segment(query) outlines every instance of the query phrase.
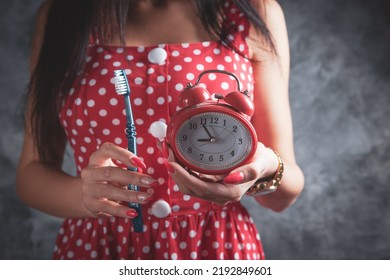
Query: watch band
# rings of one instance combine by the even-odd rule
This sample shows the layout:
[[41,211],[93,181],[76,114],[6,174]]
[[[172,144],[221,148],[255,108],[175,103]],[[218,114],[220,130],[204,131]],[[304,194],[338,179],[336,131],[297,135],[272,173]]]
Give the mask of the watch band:
[[263,195],[276,191],[279,186],[280,186],[282,177],[283,177],[284,167],[284,163],[282,159],[278,153],[274,151],[273,151],[276,155],[278,159],[278,167],[276,172],[272,178],[270,179],[259,178],[246,192],[246,195],[251,196]]

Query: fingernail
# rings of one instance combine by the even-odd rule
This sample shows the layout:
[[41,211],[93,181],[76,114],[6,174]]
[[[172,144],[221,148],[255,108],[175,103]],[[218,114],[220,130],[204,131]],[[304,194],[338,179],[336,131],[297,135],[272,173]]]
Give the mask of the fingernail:
[[154,187],[159,185],[158,181],[152,178],[148,177],[142,177],[140,180],[141,183],[147,185]]
[[169,174],[173,174],[175,171],[171,164],[169,163],[167,159],[164,159],[164,165],[166,168]]
[[144,162],[139,158],[137,157],[133,157],[130,159],[133,164],[137,167],[141,169],[145,169],[147,168]]
[[237,184],[241,182],[244,178],[244,174],[241,172],[237,172],[230,174],[224,178],[223,182],[229,184]]
[[145,201],[146,200],[150,197],[152,196],[150,194],[146,194],[140,193],[141,194],[137,194],[137,199],[141,202]]
[[136,211],[132,210],[128,210],[126,213],[126,215],[130,218],[134,218],[138,216],[138,213]]

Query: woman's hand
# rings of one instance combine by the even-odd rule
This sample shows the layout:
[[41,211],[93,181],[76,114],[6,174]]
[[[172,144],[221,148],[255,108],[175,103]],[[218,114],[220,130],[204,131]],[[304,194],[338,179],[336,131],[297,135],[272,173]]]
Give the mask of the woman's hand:
[[210,201],[220,205],[225,205],[230,202],[235,202],[240,201],[248,189],[257,179],[270,176],[272,174],[277,170],[278,161],[276,155],[269,149],[265,148],[263,144],[259,143],[254,157],[251,162],[232,171],[225,177],[218,181],[214,182],[210,180],[204,180],[201,174],[199,177],[192,175],[178,163],[174,159],[172,151],[169,149],[169,157],[165,163],[173,178],[182,193],[202,199]]
[[[153,187],[158,185],[158,181],[147,175],[140,173],[134,172],[121,168],[114,164],[113,160],[119,161],[128,166],[140,169],[145,169],[146,167],[143,161],[135,155],[129,151],[111,143],[105,143],[90,156],[89,164],[81,173],[83,198],[84,207],[90,212],[93,217],[108,216],[119,216],[125,218],[135,218],[137,215],[136,211],[124,205],[124,202],[144,203],[153,195]],[[127,184],[131,184],[147,188],[146,192],[127,190]]]

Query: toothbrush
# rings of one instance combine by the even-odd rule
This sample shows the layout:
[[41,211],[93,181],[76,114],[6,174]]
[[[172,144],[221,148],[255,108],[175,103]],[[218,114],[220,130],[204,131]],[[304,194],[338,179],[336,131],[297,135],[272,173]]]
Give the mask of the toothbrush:
[[[124,95],[124,100],[126,112],[126,136],[128,140],[128,150],[137,156],[136,138],[136,134],[132,112],[130,100],[130,87],[124,70],[114,70],[115,82],[115,88],[117,95]],[[128,207],[135,209],[138,215],[132,221],[135,232],[143,232],[143,226],[141,206],[139,203],[130,202]],[[129,184],[128,186],[128,190],[139,191],[139,187],[135,185]],[[137,168],[130,167],[126,168],[131,171],[137,171]]]

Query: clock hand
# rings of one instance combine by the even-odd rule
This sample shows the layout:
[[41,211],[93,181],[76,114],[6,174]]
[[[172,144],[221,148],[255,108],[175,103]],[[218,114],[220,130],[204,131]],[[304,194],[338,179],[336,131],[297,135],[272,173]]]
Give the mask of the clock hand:
[[206,142],[215,143],[216,142],[216,138],[214,137],[213,137],[209,139],[197,139],[198,142]]
[[210,139],[214,138],[209,131],[205,125],[206,124],[202,124],[203,127],[210,138]]
[[198,142],[211,142],[211,139],[197,139]]

